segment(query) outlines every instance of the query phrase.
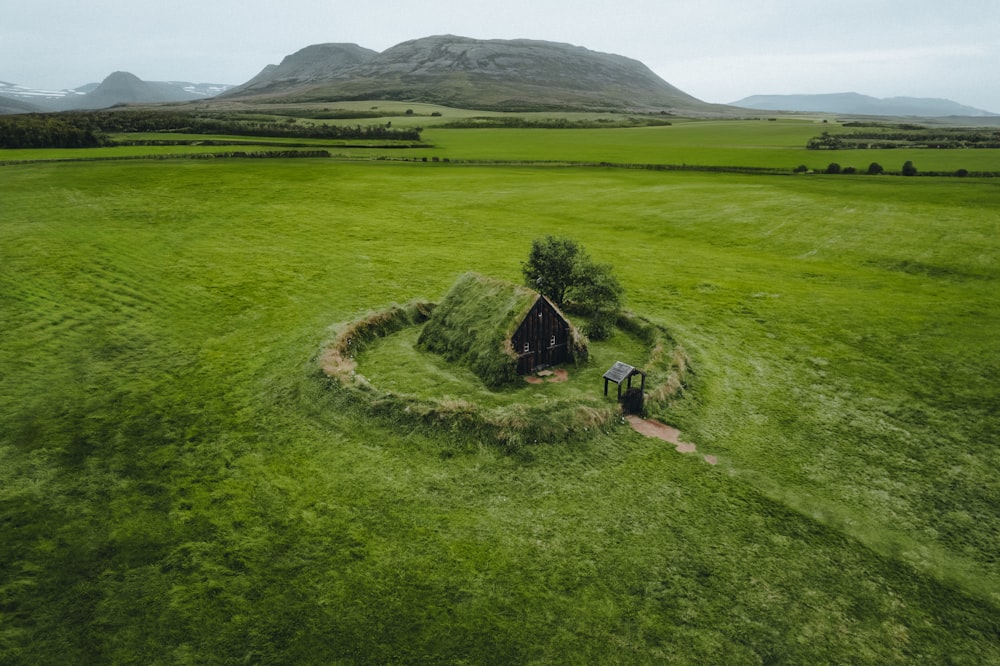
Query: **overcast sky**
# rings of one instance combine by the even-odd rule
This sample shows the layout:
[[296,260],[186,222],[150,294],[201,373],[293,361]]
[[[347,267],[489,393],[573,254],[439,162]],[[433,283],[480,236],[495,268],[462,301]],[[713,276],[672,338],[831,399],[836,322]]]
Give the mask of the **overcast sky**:
[[1000,114],[1000,0],[579,0],[385,0],[378,2],[331,0],[157,0],[4,0],[0,14],[0,81],[38,88],[70,88],[97,81],[120,69],[145,79],[240,84],[269,64],[312,43],[349,42],[380,51],[403,41],[444,33],[483,39],[531,38],[569,43],[640,60],[668,82],[705,101],[727,103],[752,94],[857,92],[874,96],[942,97]]

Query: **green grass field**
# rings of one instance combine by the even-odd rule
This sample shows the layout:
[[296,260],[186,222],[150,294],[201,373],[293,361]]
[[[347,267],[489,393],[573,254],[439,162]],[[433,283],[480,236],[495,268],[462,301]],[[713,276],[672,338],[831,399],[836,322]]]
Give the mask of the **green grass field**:
[[[1000,286],[1000,183],[994,179],[750,175],[570,168],[273,159],[36,163],[0,168],[0,663],[471,663],[1000,664]],[[438,300],[467,269],[517,282],[532,239],[547,233],[574,237],[598,261],[613,264],[633,310],[666,327],[688,350],[693,371],[685,398],[659,414],[719,465],[618,426],[585,442],[530,445],[513,454],[449,431],[400,429],[343,408],[316,369],[316,356],[332,325],[414,298]],[[684,155],[751,165],[811,163],[793,124],[763,122],[713,130],[709,123],[623,130],[431,130],[427,153],[454,158],[676,163]],[[913,151],[918,169],[955,160],[950,151]],[[980,164],[996,164],[996,151],[975,151]]]
[[[848,132],[837,123],[824,123],[822,119],[740,120],[695,121],[672,118],[672,126],[613,129],[440,129],[438,125],[478,115],[466,110],[430,111],[444,107],[412,105],[420,115],[388,117],[396,128],[425,127],[422,138],[427,147],[414,146],[411,142],[398,142],[397,147],[385,147],[386,142],[301,139],[262,138],[261,145],[250,145],[251,137],[163,134],[114,135],[118,138],[232,142],[236,145],[132,146],[87,149],[3,150],[0,161],[130,157],[167,157],[241,150],[248,151],[287,150],[287,144],[302,144],[302,149],[326,149],[339,158],[408,160],[441,159],[478,162],[597,163],[782,169],[789,171],[801,166],[820,173],[832,162],[864,173],[872,162],[878,162],[889,172],[898,173],[906,161],[912,161],[920,171],[952,173],[962,168],[974,172],[1000,172],[1000,149],[960,149],[806,150],[808,140],[824,132]],[[607,114],[568,114],[571,120],[622,120]],[[387,121],[362,119],[328,122],[352,126]],[[552,114],[515,114],[536,120],[550,118]],[[440,117],[428,116],[434,112],[443,113]]]

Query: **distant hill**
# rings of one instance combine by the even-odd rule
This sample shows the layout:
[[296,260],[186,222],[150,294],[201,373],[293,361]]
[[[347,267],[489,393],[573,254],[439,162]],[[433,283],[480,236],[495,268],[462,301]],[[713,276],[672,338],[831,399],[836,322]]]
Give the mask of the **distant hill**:
[[834,94],[788,95],[754,95],[731,103],[732,106],[762,110],[805,112],[822,112],[861,115],[937,117],[957,116],[974,117],[996,116],[997,114],[967,106],[946,99],[901,97],[877,98],[855,93],[836,93]]
[[5,82],[0,82],[0,114],[8,114],[42,112],[52,110],[51,103],[55,100],[64,97],[69,91],[53,91],[27,88],[16,84]]
[[127,72],[115,72],[100,83],[90,83],[71,90],[41,90],[0,82],[0,113],[16,113],[105,108],[121,104],[136,103],[178,102],[202,99],[216,95],[229,89],[230,85],[181,82],[146,82]]
[[[120,71],[111,74],[94,89],[80,96],[65,98],[66,105],[61,106],[65,109],[100,109],[122,104],[188,101],[207,97],[189,84],[173,82],[147,82],[130,73]],[[226,87],[220,87],[221,92]]]
[[0,82],[0,115],[39,112],[43,110],[41,106],[22,99],[15,96],[7,96],[4,92],[18,88],[12,84]]
[[285,57],[279,65],[267,65],[259,74],[249,81],[232,89],[226,96],[264,93],[289,87],[300,87],[305,84],[328,81],[335,72],[351,66],[369,62],[379,55],[378,52],[352,44],[335,44],[329,43],[309,46],[295,53]]
[[670,85],[638,61],[618,55],[595,52],[579,46],[536,40],[479,40],[445,34],[404,42],[380,53],[352,44],[323,44],[310,46],[286,57],[279,66],[270,65],[252,79],[220,96],[226,99],[248,98],[305,101],[328,101],[374,99],[427,102],[459,107],[507,110],[549,108],[571,108],[605,110],[681,110],[687,112],[711,112],[726,108],[705,103]]

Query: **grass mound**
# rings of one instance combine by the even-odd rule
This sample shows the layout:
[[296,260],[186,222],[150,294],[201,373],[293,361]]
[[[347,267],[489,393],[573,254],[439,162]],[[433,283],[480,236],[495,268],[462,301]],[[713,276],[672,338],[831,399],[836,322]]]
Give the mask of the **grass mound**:
[[[467,365],[489,386],[498,386],[516,380],[518,355],[511,346],[510,339],[540,295],[536,291],[515,284],[469,272],[460,277],[450,290],[425,327],[418,341],[419,347],[441,354],[449,360]],[[571,359],[586,361],[586,338],[570,325],[569,355]]]
[[[373,344],[391,336],[408,335],[410,340],[402,346],[404,355],[422,354],[419,342],[443,306],[423,301],[416,301],[402,306],[396,305],[354,321],[332,327],[335,334],[319,357],[319,364],[331,387],[346,405],[359,406],[366,415],[407,428],[427,428],[436,433],[449,432],[514,451],[526,444],[579,440],[606,429],[622,415],[619,404],[594,392],[587,396],[573,390],[557,389],[550,395],[527,394],[526,384],[498,389],[487,385],[472,371],[440,394],[431,395],[417,387],[419,379],[401,389],[371,381],[360,371],[358,360]],[[619,318],[619,335],[634,338],[648,356],[642,368],[648,374],[646,406],[649,410],[663,409],[682,394],[690,362],[684,349],[676,344],[665,329],[639,316],[628,313]],[[598,386],[596,379],[605,368],[593,366],[586,371],[588,385]],[[441,381],[430,381],[431,391],[440,386]],[[420,333],[403,329],[424,326]],[[405,368],[401,374],[413,374],[410,368]]]

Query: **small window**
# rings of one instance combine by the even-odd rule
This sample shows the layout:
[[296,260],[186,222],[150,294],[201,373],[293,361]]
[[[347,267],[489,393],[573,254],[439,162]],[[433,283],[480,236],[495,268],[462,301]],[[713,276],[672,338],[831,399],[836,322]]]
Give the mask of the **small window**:
[[530,351],[530,344],[527,342],[525,342],[524,345],[524,352],[526,353]]
[[556,336],[554,335],[552,335],[550,339],[550,346],[555,346],[556,344]]

